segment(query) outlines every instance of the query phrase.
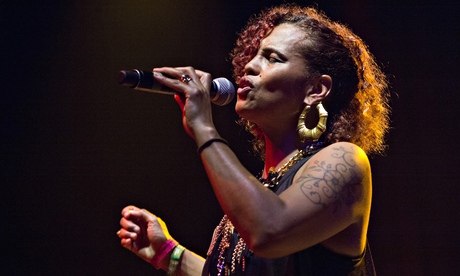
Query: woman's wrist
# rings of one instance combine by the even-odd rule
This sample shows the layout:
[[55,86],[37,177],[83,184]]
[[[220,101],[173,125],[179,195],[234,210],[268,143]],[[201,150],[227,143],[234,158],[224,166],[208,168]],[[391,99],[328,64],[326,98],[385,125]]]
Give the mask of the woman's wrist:
[[172,251],[176,246],[178,244],[174,240],[170,239],[164,242],[161,246],[158,251],[156,251],[153,257],[150,261],[151,264],[157,269],[163,268],[166,266],[163,264],[165,260],[168,260]]
[[214,143],[219,142],[217,143],[222,143],[228,146],[229,146],[229,144],[225,139],[218,137],[216,138],[212,138],[208,140],[201,145],[199,146],[197,150],[198,154],[201,154],[203,150],[210,146]]
[[173,276],[177,275],[177,273],[181,259],[182,255],[185,250],[185,247],[184,247],[179,244],[173,249],[173,250],[170,257],[169,265],[167,271],[167,276]]
[[194,138],[197,148],[198,148],[202,145],[207,141],[214,138],[219,138],[221,137],[217,130],[213,127],[208,127],[202,127],[198,130],[195,130],[194,133]]

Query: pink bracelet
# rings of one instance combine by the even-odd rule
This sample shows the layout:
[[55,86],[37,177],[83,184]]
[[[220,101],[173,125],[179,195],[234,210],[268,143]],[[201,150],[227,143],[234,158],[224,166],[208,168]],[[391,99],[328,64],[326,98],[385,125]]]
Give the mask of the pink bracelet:
[[172,240],[168,240],[162,244],[158,252],[156,252],[152,259],[150,263],[157,269],[161,268],[160,267],[160,264],[161,262],[169,252],[171,252],[176,245],[176,243]]

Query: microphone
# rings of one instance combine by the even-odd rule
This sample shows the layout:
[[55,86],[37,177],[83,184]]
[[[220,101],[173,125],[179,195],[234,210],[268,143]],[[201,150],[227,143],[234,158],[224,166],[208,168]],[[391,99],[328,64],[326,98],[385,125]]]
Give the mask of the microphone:
[[[156,81],[153,76],[153,72],[134,69],[131,71],[121,70],[118,75],[118,82],[122,85],[141,91],[172,95],[176,94],[177,92],[170,88]],[[235,95],[235,89],[232,83],[228,79],[220,77],[213,80],[211,84],[210,94],[211,100],[214,104],[221,106],[228,104],[232,101]]]

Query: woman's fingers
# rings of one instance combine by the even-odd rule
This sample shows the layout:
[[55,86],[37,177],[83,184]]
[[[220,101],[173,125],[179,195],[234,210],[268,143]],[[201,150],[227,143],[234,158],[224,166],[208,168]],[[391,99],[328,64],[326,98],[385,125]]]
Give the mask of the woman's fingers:
[[196,70],[192,67],[178,67],[174,68],[170,67],[163,67],[159,68],[154,68],[153,70],[156,80],[165,85],[179,92],[183,92],[189,88],[194,88],[205,87],[208,91],[210,87],[211,77],[210,74],[200,70]]
[[127,206],[121,210],[123,211],[121,212],[122,216],[125,216],[125,214],[129,214],[131,212],[140,210],[141,209],[135,206],[131,205],[129,206]]
[[117,235],[120,239],[120,244],[125,248],[129,250],[133,250],[134,246],[134,242],[136,239],[138,234],[130,232],[125,229],[121,228],[117,233]]
[[137,236],[137,233],[129,231],[123,228],[117,232],[118,237],[121,239],[129,239],[136,240]]
[[130,219],[128,219],[124,217],[123,216],[120,220],[120,226],[128,231],[136,233],[139,233],[140,229],[140,227]]

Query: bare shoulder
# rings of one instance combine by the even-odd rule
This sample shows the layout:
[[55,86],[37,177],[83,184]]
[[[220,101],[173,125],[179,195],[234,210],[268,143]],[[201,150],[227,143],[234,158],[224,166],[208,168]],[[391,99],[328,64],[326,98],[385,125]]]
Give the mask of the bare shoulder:
[[322,150],[316,155],[311,159],[318,158],[328,160],[342,164],[352,167],[356,169],[363,169],[365,170],[370,168],[369,161],[367,156],[365,152],[358,146],[352,143],[346,142],[338,142],[333,144],[332,144]]
[[370,166],[368,158],[364,151],[358,146],[354,144],[346,142],[339,142],[328,146],[317,153],[299,170],[294,181],[300,188],[305,197],[315,204],[327,209],[331,209],[333,213],[339,212],[362,203],[366,204],[370,192],[371,180]]
[[328,169],[337,169],[346,172],[362,174],[368,173],[370,170],[370,166],[368,158],[364,151],[357,145],[347,142],[337,142],[323,149],[316,154],[307,162],[303,168],[303,170],[310,170],[313,168],[317,169],[320,167],[324,167]]

